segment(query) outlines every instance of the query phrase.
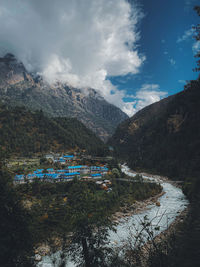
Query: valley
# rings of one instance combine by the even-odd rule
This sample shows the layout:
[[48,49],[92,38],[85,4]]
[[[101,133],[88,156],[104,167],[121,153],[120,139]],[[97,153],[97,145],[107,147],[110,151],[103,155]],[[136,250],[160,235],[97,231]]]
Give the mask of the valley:
[[200,257],[200,57],[200,7],[196,0],[147,1],[143,0],[59,0],[22,0],[18,1],[2,0],[0,4],[0,206],[0,267],[199,267]]

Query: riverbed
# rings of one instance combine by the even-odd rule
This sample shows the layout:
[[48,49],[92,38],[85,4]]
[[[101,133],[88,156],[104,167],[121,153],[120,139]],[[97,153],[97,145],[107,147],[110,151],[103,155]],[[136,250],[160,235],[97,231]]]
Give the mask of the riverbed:
[[[187,206],[189,203],[181,189],[171,184],[161,177],[155,176],[151,176],[143,175],[143,178],[149,180],[154,181],[161,184],[165,193],[158,199],[160,206],[153,204],[147,206],[144,211],[138,214],[134,214],[128,218],[127,218],[119,223],[116,229],[116,232],[110,232],[110,239],[111,243],[116,244],[120,244],[126,240],[130,235],[140,231],[142,227],[140,223],[144,221],[144,218],[151,223],[153,232],[154,230],[154,236],[155,236],[166,230],[169,226],[176,218]],[[138,173],[131,172],[129,168],[126,165],[122,166],[122,171],[128,175],[133,177]],[[144,231],[144,240],[146,234]]]
[[[121,219],[116,227],[116,232],[112,231],[109,232],[109,246],[114,247],[120,246],[131,236],[133,237],[136,233],[141,231],[142,227],[141,223],[145,221],[151,222],[151,230],[153,231],[153,235],[155,236],[166,230],[182,211],[186,208],[189,203],[181,189],[172,184],[165,179],[161,177],[157,176],[152,176],[145,174],[147,175],[143,175],[143,178],[149,180],[154,181],[161,184],[165,193],[158,199],[160,206],[153,204],[149,205],[140,213],[134,214],[128,217]],[[46,255],[38,265],[38,267],[50,267],[54,266],[50,263],[50,257]],[[122,166],[122,171],[128,175],[134,177],[137,173],[133,172],[125,165]],[[74,263],[69,259],[65,267],[75,267]],[[143,240],[147,239],[147,234],[145,230],[142,235],[143,236]],[[135,242],[134,238],[132,238],[132,242]]]

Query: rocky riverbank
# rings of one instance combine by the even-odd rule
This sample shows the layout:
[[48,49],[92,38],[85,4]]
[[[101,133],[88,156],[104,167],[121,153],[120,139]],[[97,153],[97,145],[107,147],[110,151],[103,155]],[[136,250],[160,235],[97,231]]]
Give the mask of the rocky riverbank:
[[[133,215],[133,214],[137,214],[143,211],[147,210],[149,205],[159,205],[159,201],[158,200],[161,196],[165,194],[166,193],[162,191],[162,192],[154,196],[142,201],[135,201],[132,205],[120,207],[119,211],[115,212],[112,217],[113,221],[117,224],[121,222],[123,220]],[[36,261],[40,261],[44,255],[45,256],[51,254],[52,250],[52,247],[57,250],[61,249],[62,245],[62,240],[59,238],[53,238],[52,244],[44,243],[38,244],[37,248],[35,250],[35,257]]]
[[160,205],[159,198],[165,194],[163,191],[155,196],[154,196],[142,201],[135,201],[132,205],[128,205],[121,207],[119,211],[118,211],[112,216],[115,223],[119,223],[124,219],[133,215],[134,214],[138,214],[148,209],[150,209],[150,206],[155,205],[159,206]]
[[[159,258],[159,253],[167,256],[171,247],[171,243],[174,239],[180,233],[182,225],[186,218],[189,210],[187,201],[183,204],[181,209],[175,210],[173,217],[175,217],[173,221],[172,220],[166,228],[161,231],[156,235],[152,235],[148,228],[153,229],[154,227],[153,225],[149,226],[145,229],[149,241],[141,243],[136,250],[132,246],[128,246],[125,250],[126,259],[129,259],[129,262],[134,263],[138,266],[144,267],[148,267],[151,260],[152,255],[158,255]],[[173,188],[175,187],[180,191],[181,186],[175,182],[170,180],[166,177],[158,175],[149,174],[145,172],[140,173],[145,179],[151,179],[160,183],[163,185],[164,190],[163,194],[166,190],[166,194],[164,197],[167,202],[170,199],[169,190],[166,186],[166,184],[173,186]],[[162,198],[158,199],[161,203],[161,208],[165,213],[164,207],[167,207],[166,203],[162,201]],[[126,168],[126,173],[128,172],[131,176],[135,176],[136,173]],[[144,214],[144,210],[140,210],[142,211],[138,212]],[[181,201],[185,198],[181,197],[180,200]],[[171,194],[172,199],[174,194]],[[139,261],[139,266],[138,262],[135,261]],[[148,214],[148,209],[147,212]],[[137,258],[136,256],[137,253]]]
[[[134,214],[138,214],[150,208],[151,207],[147,207],[151,205],[155,205],[159,206],[160,204],[158,200],[160,200],[158,199],[166,193],[162,191],[162,192],[154,196],[142,201],[136,201],[131,205],[126,205],[122,207],[120,207],[119,211],[115,212],[112,216],[112,218],[113,222],[117,224],[121,222],[123,220],[133,215]],[[52,248],[53,246],[54,250],[58,250],[62,248],[62,240],[59,238],[52,238],[51,245],[47,243],[49,242],[39,244],[35,250],[35,257],[36,261],[41,261],[42,257],[48,255],[52,253]]]
[[140,267],[148,267],[152,259],[151,260],[152,255],[159,257],[159,255],[162,255],[162,258],[167,257],[171,249],[171,242],[178,236],[181,231],[181,227],[185,220],[188,214],[189,210],[189,208],[187,208],[181,212],[180,213],[176,218],[173,223],[171,223],[169,227],[154,238],[145,244],[137,250],[138,256],[138,257],[135,261],[134,255],[136,254],[132,251],[127,249],[126,256],[131,258],[132,255],[133,259],[132,257],[132,263],[135,262],[136,264],[139,258],[140,263]]

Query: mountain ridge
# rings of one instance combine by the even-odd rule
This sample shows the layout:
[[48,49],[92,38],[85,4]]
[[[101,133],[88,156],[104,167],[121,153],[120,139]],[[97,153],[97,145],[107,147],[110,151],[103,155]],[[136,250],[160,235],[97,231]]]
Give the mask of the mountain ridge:
[[100,137],[104,142],[113,134],[115,129],[120,122],[128,118],[128,116],[117,107],[109,103],[95,90],[90,88],[82,90],[58,82],[54,85],[50,85],[43,80],[40,76],[36,76],[27,72],[23,64],[16,59],[12,54],[7,54],[4,58],[0,58],[0,97],[3,102],[12,105],[23,105],[33,110],[42,109],[45,113],[47,115],[51,117],[75,117],[83,123]]
[[130,118],[119,125],[115,133],[109,141],[109,144],[115,147],[119,158],[126,160],[133,169],[138,168],[161,174],[166,175],[175,179],[186,179],[189,177],[198,177],[200,173],[199,163],[200,159],[200,142],[199,138],[200,134],[200,127],[199,123],[200,119],[200,78],[187,84],[184,90],[174,95],[170,96],[143,109]]

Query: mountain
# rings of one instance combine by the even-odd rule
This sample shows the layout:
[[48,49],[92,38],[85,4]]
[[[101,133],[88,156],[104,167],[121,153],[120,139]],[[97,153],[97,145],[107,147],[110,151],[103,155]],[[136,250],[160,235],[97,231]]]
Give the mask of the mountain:
[[182,92],[164,99],[145,108],[140,111],[131,118],[119,125],[115,133],[110,140],[109,143],[116,148],[119,157],[125,161],[127,161],[133,169],[138,168],[166,175],[175,179],[185,179],[195,177],[199,177],[200,173],[200,101],[200,78],[187,84]]
[[6,56],[0,59],[0,97],[4,102],[14,106],[19,105],[24,105],[33,110],[42,109],[49,117],[74,117],[78,119],[100,137],[104,141],[108,139],[113,133],[119,123],[128,118],[128,116],[117,107],[107,102],[98,92],[93,89],[80,90],[58,82],[54,85],[50,85],[44,81],[41,77],[27,72],[23,64],[16,59],[12,54],[7,54]]
[[106,153],[107,149],[106,145],[90,130],[75,118],[49,118],[44,115],[42,111],[31,112],[22,107],[9,107],[5,105],[0,105],[0,157],[8,156],[12,155],[25,156],[35,153],[42,153],[51,151],[58,152],[65,151],[71,149],[83,149],[92,154],[99,155]]

